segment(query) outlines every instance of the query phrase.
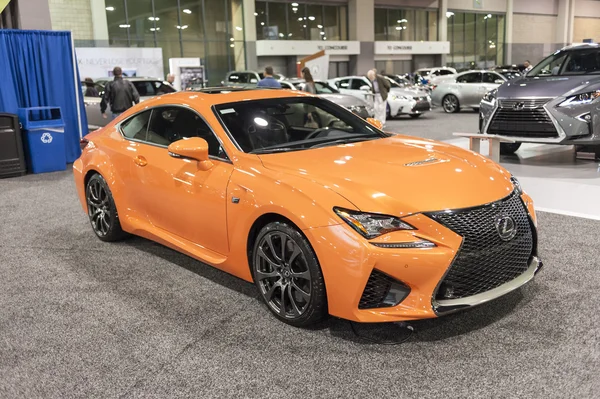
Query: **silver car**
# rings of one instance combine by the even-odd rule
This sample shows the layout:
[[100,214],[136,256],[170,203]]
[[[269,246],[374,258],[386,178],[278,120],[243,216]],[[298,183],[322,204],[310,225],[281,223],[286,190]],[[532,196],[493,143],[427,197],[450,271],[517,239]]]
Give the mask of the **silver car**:
[[487,93],[481,102],[479,127],[481,133],[508,136],[518,143],[501,145],[501,152],[505,154],[514,153],[523,142],[575,145],[600,145],[600,46],[596,44],[585,44],[566,47],[554,53],[539,63],[524,76],[511,80],[497,89]]
[[481,100],[486,93],[498,87],[506,81],[507,79],[497,72],[481,70],[473,70],[464,72],[457,74],[449,80],[443,81],[432,90],[432,98],[434,105],[441,105],[445,112],[450,113],[459,112],[461,108],[471,108],[475,110],[479,109]]
[[[94,81],[94,85],[100,97],[84,97],[84,102],[86,109],[86,113],[89,131],[95,130],[106,125],[111,120],[103,118],[100,109],[101,98],[104,93],[104,88],[110,79],[98,79]],[[140,97],[140,101],[151,98],[157,95],[171,93],[176,91],[169,83],[153,78],[132,77],[126,79],[132,82],[138,92]],[[109,104],[106,111],[107,115],[111,114]],[[82,81],[82,90],[85,94],[85,83]]]
[[[351,95],[346,94],[342,94],[336,89],[332,87],[325,82],[319,81],[315,81],[315,86],[318,96],[329,100],[348,109],[364,119],[374,116],[374,110],[371,104],[366,101]],[[291,79],[289,80],[280,81],[282,88],[285,88],[293,90],[304,90],[305,80],[301,79]]]

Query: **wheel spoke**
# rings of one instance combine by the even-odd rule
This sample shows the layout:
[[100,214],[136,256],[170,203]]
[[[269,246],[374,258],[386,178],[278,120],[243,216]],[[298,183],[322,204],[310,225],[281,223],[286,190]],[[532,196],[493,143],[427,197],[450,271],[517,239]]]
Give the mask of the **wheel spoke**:
[[287,286],[285,290],[290,301],[291,307],[295,317],[300,316],[301,312],[297,305],[291,290],[291,284]]
[[265,279],[270,278],[279,277],[280,275],[279,273],[275,271],[269,272],[265,272],[257,270],[255,272],[258,280],[261,281]]
[[283,233],[279,233],[281,249],[281,255],[280,259],[285,262],[286,244],[287,236]]
[[270,302],[272,299],[274,292],[277,287],[280,287],[280,283],[279,281],[275,283],[274,283],[266,293],[264,294],[267,301]]
[[289,262],[288,262],[290,266],[292,266],[297,257],[302,253],[300,249],[297,245],[294,244],[294,250],[291,256],[290,257]]
[[300,272],[296,272],[292,271],[291,274],[292,277],[302,279],[311,281],[310,280],[310,273],[307,269],[306,271]]
[[278,257],[274,248],[271,235],[267,235],[265,238],[265,240],[267,243],[271,252],[271,253],[276,260],[276,261],[281,263],[282,261],[282,259]]
[[283,286],[281,286],[280,293],[280,305],[279,312],[281,316],[285,317],[286,313],[285,300],[286,296],[285,292],[287,287]]
[[262,247],[259,247],[258,250],[258,256],[262,258],[268,262],[272,267],[277,268],[281,266],[271,260],[264,251]]
[[307,303],[310,298],[310,294],[301,289],[293,280],[291,283],[291,284],[294,289],[299,293]]
[[106,214],[103,214],[101,217],[101,225],[105,227],[102,230],[102,231],[105,235],[108,231],[110,227],[108,222],[106,219]]

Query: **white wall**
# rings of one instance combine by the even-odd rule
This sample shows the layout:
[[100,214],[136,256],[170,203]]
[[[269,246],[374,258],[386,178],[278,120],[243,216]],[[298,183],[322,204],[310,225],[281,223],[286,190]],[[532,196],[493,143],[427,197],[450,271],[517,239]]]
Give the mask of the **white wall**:
[[90,0],[48,0],[53,30],[68,30],[72,31],[72,35],[75,40],[94,40],[94,36],[91,6]]
[[533,15],[527,14],[515,14],[513,22],[513,43],[555,43],[555,37],[554,33],[557,28],[557,20],[556,16]]
[[558,0],[513,0],[513,12],[516,13],[535,14],[558,15]]
[[572,0],[575,1],[575,7],[574,11],[575,17],[583,17],[600,18],[600,1],[596,0]]

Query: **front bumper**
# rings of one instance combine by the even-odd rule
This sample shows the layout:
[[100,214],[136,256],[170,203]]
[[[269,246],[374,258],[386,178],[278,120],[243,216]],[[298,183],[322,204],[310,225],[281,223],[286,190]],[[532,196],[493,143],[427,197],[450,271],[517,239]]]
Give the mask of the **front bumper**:
[[[490,103],[483,100],[480,105],[479,124],[479,132],[485,134],[494,134],[507,137],[518,142],[575,145],[589,145],[600,144],[600,105],[596,102],[595,104],[564,107],[557,106],[566,99],[561,97],[554,99],[521,98],[517,99],[500,99]],[[521,109],[514,108],[520,105]],[[538,101],[538,106],[534,103]]]
[[398,99],[389,101],[391,114],[393,117],[405,114],[413,115],[422,114],[426,112],[431,111],[432,107],[431,97],[427,96],[421,97],[415,97],[409,100],[403,99],[398,98]]
[[[424,214],[415,214],[402,219],[416,228],[414,230],[393,232],[369,241],[362,238],[346,224],[310,229],[304,232],[315,250],[321,266],[326,284],[329,312],[333,316],[359,322],[391,322],[432,318],[487,302],[518,288],[529,281],[542,265],[534,250],[526,271],[515,278],[493,289],[475,295],[454,299],[436,299],[437,292],[442,282],[455,261],[463,244],[463,237]],[[367,286],[374,273],[379,273],[389,277],[409,289],[408,294],[395,306],[371,308],[362,307]],[[419,240],[425,240],[435,243],[436,247],[399,249],[376,247],[374,243],[382,244],[386,243],[409,242]],[[526,213],[535,226],[535,216],[531,199],[523,194],[522,199],[527,209]]]

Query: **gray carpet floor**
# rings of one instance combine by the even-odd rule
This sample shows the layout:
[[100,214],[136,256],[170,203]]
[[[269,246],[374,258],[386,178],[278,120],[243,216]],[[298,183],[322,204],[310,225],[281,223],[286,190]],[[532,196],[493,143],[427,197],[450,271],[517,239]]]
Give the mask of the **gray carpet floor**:
[[[549,214],[539,213],[540,251],[546,266],[531,284],[492,303],[446,318],[410,323],[416,331],[405,344],[395,346],[375,345],[356,338],[347,322],[333,318],[311,330],[296,329],[276,321],[258,299],[254,286],[145,239],[137,238],[114,244],[101,243],[94,235],[76,198],[72,175],[69,171],[0,181],[0,398],[190,397],[317,398],[379,397],[412,398],[480,397],[519,398],[594,398],[600,387],[600,262],[598,242],[600,222]],[[407,330],[395,324],[362,327],[370,336],[401,337]]]

